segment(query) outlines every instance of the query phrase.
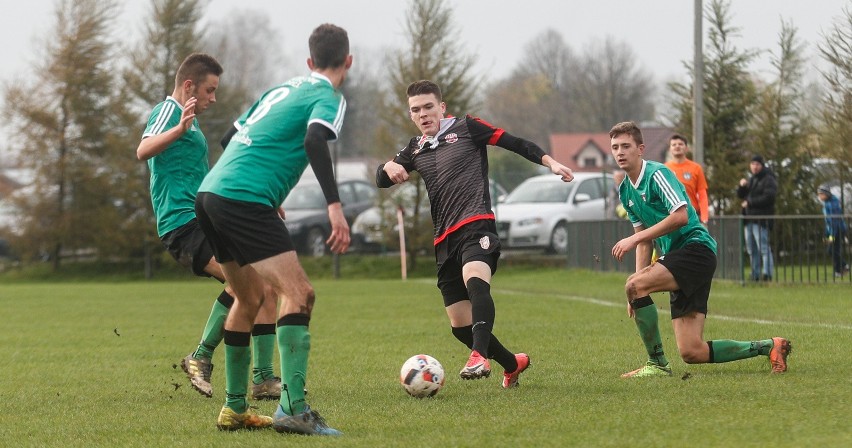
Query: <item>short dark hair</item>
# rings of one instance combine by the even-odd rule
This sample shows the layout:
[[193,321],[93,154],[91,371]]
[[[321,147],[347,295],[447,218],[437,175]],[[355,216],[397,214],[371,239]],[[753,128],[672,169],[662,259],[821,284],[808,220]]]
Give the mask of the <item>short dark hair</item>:
[[325,23],[315,28],[309,38],[309,46],[310,56],[316,69],[322,69],[335,68],[343,66],[349,53],[349,40],[346,30],[333,24]]
[[688,142],[686,138],[683,136],[679,134],[674,134],[670,137],[669,142],[670,142],[673,140],[679,140],[683,142],[684,144],[688,146]]
[[442,95],[440,87],[434,82],[427,80],[419,80],[410,84],[407,89],[407,94],[408,98],[419,95],[423,95],[434,94],[440,103],[442,100]]
[[196,85],[201,83],[207,75],[221,76],[223,69],[219,62],[213,56],[203,53],[192,53],[184,59],[177,71],[175,79],[176,86],[181,84],[186,80],[190,80]]
[[641,131],[635,123],[631,121],[623,122],[617,124],[612,127],[609,133],[610,138],[614,138],[619,135],[626,134],[630,135],[634,140],[637,145],[643,144],[643,139]]

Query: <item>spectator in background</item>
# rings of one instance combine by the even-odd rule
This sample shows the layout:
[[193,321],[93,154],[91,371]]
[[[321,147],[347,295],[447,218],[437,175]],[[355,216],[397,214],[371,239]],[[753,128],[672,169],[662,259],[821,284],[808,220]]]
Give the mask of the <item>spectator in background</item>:
[[[774,262],[769,240],[769,233],[772,229],[773,223],[771,216],[775,214],[775,204],[777,193],[777,183],[774,173],[765,166],[765,161],[761,155],[753,155],[749,167],[752,174],[749,179],[740,179],[737,195],[742,201],[742,213],[745,217],[744,228],[746,249],[751,261],[751,281],[771,281],[773,274]],[[748,218],[753,216],[758,218]]]
[[825,232],[826,239],[829,244],[829,249],[833,257],[833,265],[835,277],[840,277],[849,272],[849,265],[843,260],[843,246],[846,235],[847,228],[842,216],[842,211],[839,199],[832,193],[827,185],[821,185],[818,189],[818,197],[823,203],[823,212],[825,216],[826,229]]
[[689,150],[686,139],[681,135],[675,134],[670,138],[669,149],[672,159],[664,164],[674,172],[681,184],[683,184],[690,202],[698,214],[701,224],[706,227],[709,219],[709,204],[707,192],[707,182],[701,165],[691,160],[686,157]]

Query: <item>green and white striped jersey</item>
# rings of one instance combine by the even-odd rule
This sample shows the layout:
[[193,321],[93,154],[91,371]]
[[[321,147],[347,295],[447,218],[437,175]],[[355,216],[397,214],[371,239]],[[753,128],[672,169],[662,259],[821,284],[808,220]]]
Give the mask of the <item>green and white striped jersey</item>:
[[707,230],[700,222],[695,210],[689,202],[684,188],[674,173],[661,163],[643,160],[642,169],[635,185],[627,177],[621,184],[619,190],[620,200],[635,228],[640,225],[649,228],[658,223],[682,206],[687,206],[688,224],[670,233],[656,239],[663,255],[674,249],[679,249],[690,243],[704,244],[715,253],[717,249],[716,243]]
[[[150,190],[153,208],[157,222],[158,235],[161,236],[185,224],[195,217],[194,203],[198,188],[209,170],[208,149],[207,142],[200,128],[197,120],[193,120],[191,127],[177,140],[161,153],[147,160],[150,171]],[[160,134],[179,124],[183,108],[174,97],[168,96],[165,100],[155,106],[148,120],[147,126],[143,133],[143,138]]]
[[336,137],[340,132],[346,108],[346,101],[340,92],[336,91],[328,78],[313,72],[310,77],[297,77],[267,91],[234,123],[238,131],[232,138],[222,156],[202,183],[199,191],[210,192],[229,199],[260,203],[277,208],[283,201],[298,181],[309,162],[305,150],[304,141],[308,126],[312,123],[319,123],[330,129]]

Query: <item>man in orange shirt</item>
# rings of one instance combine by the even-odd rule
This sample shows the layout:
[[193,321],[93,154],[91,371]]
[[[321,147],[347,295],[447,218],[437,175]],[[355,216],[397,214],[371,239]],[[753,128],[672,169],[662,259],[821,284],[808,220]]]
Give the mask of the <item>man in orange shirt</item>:
[[685,137],[675,133],[670,139],[669,151],[673,159],[664,164],[675,173],[678,179],[684,186],[691,203],[698,214],[700,222],[706,226],[709,218],[707,188],[707,182],[702,167],[697,163],[691,160],[687,159],[686,155],[689,150]]

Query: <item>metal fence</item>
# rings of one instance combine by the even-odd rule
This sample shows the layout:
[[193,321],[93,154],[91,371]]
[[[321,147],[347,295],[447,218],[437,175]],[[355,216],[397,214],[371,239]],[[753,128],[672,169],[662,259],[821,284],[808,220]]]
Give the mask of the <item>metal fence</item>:
[[[839,277],[835,276],[829,246],[824,242],[825,222],[823,215],[774,216],[774,225],[770,235],[770,245],[774,258],[775,270],[771,282],[780,283],[842,283],[852,285],[852,275],[848,272]],[[613,220],[568,223],[569,247],[566,266],[593,270],[632,273],[635,268],[635,251],[627,255],[622,263],[617,261],[611,256],[611,249],[617,241],[632,234],[633,230],[629,221]],[[713,217],[707,226],[718,245],[716,278],[746,283],[750,277],[750,261],[744,245],[743,220],[738,216]],[[842,246],[846,263],[852,262],[852,249],[847,241]],[[845,215],[846,223],[852,223],[852,215]]]

